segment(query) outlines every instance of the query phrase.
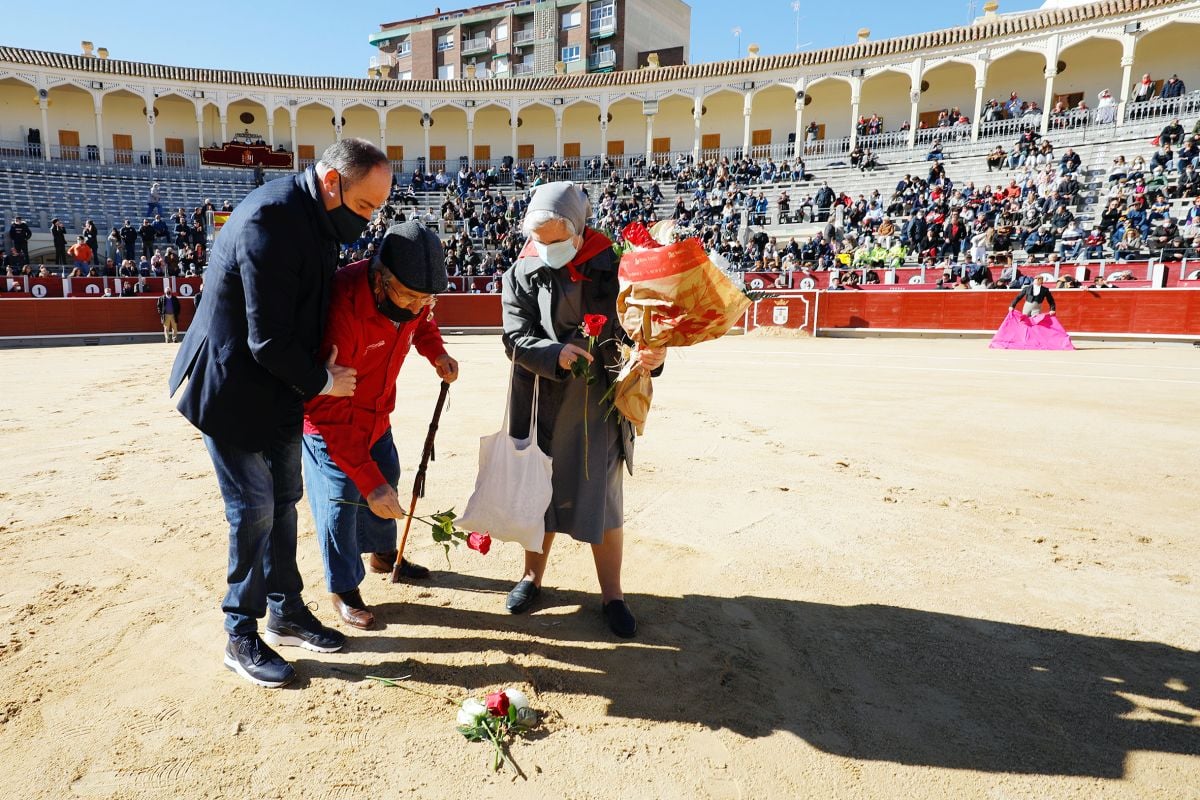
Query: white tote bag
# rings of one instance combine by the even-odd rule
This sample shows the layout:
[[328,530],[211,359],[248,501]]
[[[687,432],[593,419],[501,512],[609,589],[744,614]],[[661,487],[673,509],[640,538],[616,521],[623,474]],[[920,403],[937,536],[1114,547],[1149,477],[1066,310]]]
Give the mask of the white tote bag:
[[519,543],[525,550],[541,553],[545,534],[545,515],[552,498],[552,458],[541,451],[536,440],[540,378],[535,378],[529,438],[518,440],[509,435],[509,401],[507,401],[501,431],[480,439],[479,468],[476,484],[462,517],[454,522],[461,529],[489,532],[496,540]]

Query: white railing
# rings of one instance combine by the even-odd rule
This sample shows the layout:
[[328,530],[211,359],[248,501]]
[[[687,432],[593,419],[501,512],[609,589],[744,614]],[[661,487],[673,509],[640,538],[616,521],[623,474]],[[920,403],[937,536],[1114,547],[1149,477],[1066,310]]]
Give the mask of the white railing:
[[487,36],[464,40],[462,44],[462,55],[470,55],[485,52],[492,48],[492,40]]
[[588,57],[588,69],[591,70],[609,68],[615,66],[617,58],[615,50],[606,50],[594,53]]
[[615,17],[609,17],[598,22],[592,22],[589,26],[589,36],[599,36],[614,33],[616,29],[616,22]]
[[513,37],[513,43],[517,46],[531,44],[536,41],[537,35],[535,29],[526,29],[524,30],[519,30],[514,32]]
[[518,76],[525,76],[532,75],[535,69],[534,65],[530,63],[521,63],[513,65],[512,70],[513,75]]

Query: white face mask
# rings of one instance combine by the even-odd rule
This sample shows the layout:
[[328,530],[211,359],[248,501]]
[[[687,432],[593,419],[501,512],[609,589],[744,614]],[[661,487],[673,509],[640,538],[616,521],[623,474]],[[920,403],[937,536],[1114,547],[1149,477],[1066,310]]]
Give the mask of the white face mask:
[[574,243],[574,237],[560,242],[549,244],[544,244],[534,241],[535,249],[540,259],[548,266],[555,269],[559,269],[569,263],[575,256],[578,250]]

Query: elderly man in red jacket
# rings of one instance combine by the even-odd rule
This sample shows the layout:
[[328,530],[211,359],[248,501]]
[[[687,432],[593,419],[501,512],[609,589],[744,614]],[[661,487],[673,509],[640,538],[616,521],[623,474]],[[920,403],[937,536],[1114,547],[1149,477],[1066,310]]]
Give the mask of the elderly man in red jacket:
[[[346,624],[363,630],[374,626],[374,617],[358,589],[366,574],[361,554],[369,554],[373,572],[391,572],[396,556],[397,520],[405,515],[397,493],[400,470],[389,418],[395,406],[397,376],[411,347],[434,366],[439,378],[452,383],[458,376],[458,363],[446,353],[440,332],[431,314],[435,295],[448,288],[443,251],[438,236],[414,221],[391,226],[375,259],[351,264],[336,274],[322,357],[357,370],[357,386],[353,397],[316,396],[305,405],[303,444],[306,488],[313,513],[328,586],[335,609]],[[409,577],[428,577],[428,569],[403,562],[401,572]]]

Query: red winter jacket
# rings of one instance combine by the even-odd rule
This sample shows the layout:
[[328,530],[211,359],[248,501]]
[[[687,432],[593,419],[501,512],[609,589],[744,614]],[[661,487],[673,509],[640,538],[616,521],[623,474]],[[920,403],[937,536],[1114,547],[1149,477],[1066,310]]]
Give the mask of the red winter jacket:
[[364,497],[386,482],[370,454],[371,447],[390,427],[389,417],[395,406],[397,377],[411,346],[415,344],[418,353],[433,363],[446,352],[440,332],[429,309],[424,310],[415,320],[397,325],[378,312],[369,283],[368,272],[369,260],[354,263],[339,271],[333,279],[332,297],[321,357],[323,363],[336,344],[338,350],[337,364],[357,369],[356,393],[350,397],[316,396],[305,404],[304,433],[322,435],[332,459],[351,479]]

